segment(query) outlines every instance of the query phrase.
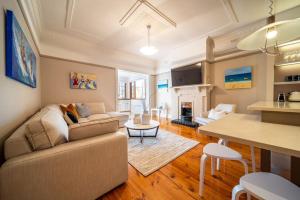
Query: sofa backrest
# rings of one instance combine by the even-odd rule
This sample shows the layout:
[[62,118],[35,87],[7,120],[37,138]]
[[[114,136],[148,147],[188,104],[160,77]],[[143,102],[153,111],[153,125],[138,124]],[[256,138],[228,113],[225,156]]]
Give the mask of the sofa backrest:
[[103,102],[97,102],[93,103],[92,102],[88,103],[84,103],[89,109],[92,115],[93,114],[102,114],[106,113],[106,111],[105,106]]
[[39,119],[44,115],[51,110],[56,111],[59,115],[63,116],[63,115],[58,105],[50,105],[45,107],[38,112],[34,115],[27,121],[23,124],[5,141],[4,146],[4,155],[6,160],[14,157],[32,152],[32,149],[26,137],[27,129],[27,125],[31,122]]
[[215,109],[215,110],[220,111],[225,111],[226,113],[230,113],[234,112],[232,113],[236,112],[236,104],[218,104]]

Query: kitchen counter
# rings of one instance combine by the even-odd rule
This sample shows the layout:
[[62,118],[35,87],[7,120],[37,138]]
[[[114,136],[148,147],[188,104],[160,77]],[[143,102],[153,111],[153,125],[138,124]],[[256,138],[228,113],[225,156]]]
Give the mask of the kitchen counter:
[[264,101],[260,101],[248,106],[248,110],[259,111],[264,111],[279,112],[298,113],[300,113],[300,102],[280,102]]

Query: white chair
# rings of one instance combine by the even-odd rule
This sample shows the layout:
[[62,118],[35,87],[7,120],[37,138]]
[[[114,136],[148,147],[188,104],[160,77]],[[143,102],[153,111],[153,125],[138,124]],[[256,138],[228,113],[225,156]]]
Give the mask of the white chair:
[[240,182],[239,185],[235,186],[232,191],[232,200],[238,200],[241,194],[246,193],[251,195],[259,199],[272,200],[300,200],[300,188],[294,184],[283,178],[277,175],[269,173],[263,172],[257,172],[255,173],[247,174],[240,178]]
[[246,175],[248,172],[248,167],[247,163],[242,157],[240,153],[226,146],[220,144],[214,143],[210,143],[206,145],[205,145],[203,149],[203,155],[201,156],[200,165],[200,176],[199,195],[203,197],[204,183],[205,167],[206,161],[208,157],[211,157],[211,175],[214,175],[215,169],[215,165],[216,159],[233,160],[240,161],[244,166]]

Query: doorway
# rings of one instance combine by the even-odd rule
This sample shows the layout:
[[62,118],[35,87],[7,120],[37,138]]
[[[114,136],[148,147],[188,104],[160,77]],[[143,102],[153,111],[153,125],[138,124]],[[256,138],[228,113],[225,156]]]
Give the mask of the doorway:
[[126,112],[130,114],[140,114],[144,112],[145,111],[149,111],[150,97],[149,99],[150,87],[149,75],[140,73],[133,72],[122,70],[118,70],[118,91],[117,108],[119,112]]

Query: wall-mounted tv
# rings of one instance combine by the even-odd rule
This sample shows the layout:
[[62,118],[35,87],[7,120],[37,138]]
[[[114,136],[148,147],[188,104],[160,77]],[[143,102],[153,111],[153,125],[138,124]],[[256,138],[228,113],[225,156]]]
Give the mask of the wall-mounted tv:
[[201,66],[198,65],[200,64],[193,64],[191,65],[185,66],[183,67],[175,68],[171,70],[172,83],[172,87],[188,85],[202,84],[202,70]]

